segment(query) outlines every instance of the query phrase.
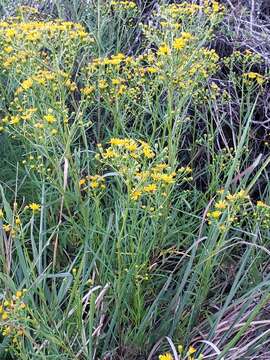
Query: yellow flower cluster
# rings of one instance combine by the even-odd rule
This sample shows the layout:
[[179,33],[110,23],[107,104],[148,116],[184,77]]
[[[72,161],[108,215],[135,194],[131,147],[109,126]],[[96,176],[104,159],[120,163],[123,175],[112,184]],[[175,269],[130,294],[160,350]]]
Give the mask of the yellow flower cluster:
[[249,217],[253,217],[253,210],[251,206],[252,204],[249,196],[245,190],[241,190],[233,194],[229,192],[225,195],[223,188],[219,192],[222,196],[222,198],[218,200],[214,203],[214,209],[213,209],[207,213],[208,224],[212,224],[214,222],[220,221],[223,214],[227,214],[224,218],[224,224],[220,225],[220,230],[226,230],[226,223],[228,227],[230,224],[239,225],[239,219],[244,220],[245,216]]
[[[25,110],[20,114],[19,112],[15,115],[5,116],[0,122],[2,126],[0,129],[3,131],[7,126],[11,126],[26,125],[30,126],[29,135],[34,136],[32,129],[32,127],[39,129],[50,129],[50,135],[56,135],[58,132],[57,128],[50,127],[56,123],[57,123],[57,117],[53,114],[51,109],[49,109],[47,114],[40,118],[40,116],[37,112],[37,108],[30,108]],[[18,112],[22,110],[19,106]],[[64,118],[64,123],[66,122]]]
[[265,209],[269,209],[269,205],[268,205],[264,202],[260,200],[258,201],[257,202],[257,207],[260,208]]
[[13,238],[16,236],[20,236],[22,231],[24,228],[25,219],[29,219],[29,215],[33,215],[33,216],[41,210],[41,205],[34,203],[29,203],[28,205],[19,207],[15,201],[13,204],[13,210],[11,214],[8,212],[4,212],[4,210],[0,208],[0,216],[1,226],[0,233],[2,229],[7,237]]
[[0,54],[0,60],[2,60],[2,64],[4,68],[4,69],[8,69],[16,65],[17,67],[16,72],[21,71],[21,69],[25,64],[28,61],[36,55],[34,51],[26,50],[20,50],[16,51],[16,53],[12,55],[11,52],[13,52],[13,47],[9,46],[3,47],[3,51],[2,56]]
[[126,101],[128,98],[135,99],[142,93],[142,87],[145,82],[144,77],[148,76],[153,73],[150,67],[154,62],[154,57],[151,64],[145,62],[145,65],[142,61],[146,59],[145,55],[136,58],[120,53],[109,57],[93,59],[89,65],[85,69],[85,85],[81,90],[82,94],[89,100],[101,95],[101,99],[111,104],[115,103],[120,98],[125,97]]
[[149,170],[140,171],[135,174],[135,179],[136,183],[131,191],[131,199],[135,201],[139,200],[143,195],[150,195],[155,193],[159,190],[164,190],[165,192],[162,193],[163,197],[167,195],[166,191],[168,186],[174,184],[177,173],[175,172],[171,172],[169,166],[164,163],[160,163],[149,168]]
[[[116,170],[124,181],[127,186],[129,195],[133,201],[137,201],[143,198],[150,198],[157,193],[162,197],[166,197],[171,186],[176,182],[177,174],[166,162],[161,162],[155,159],[156,155],[149,144],[143,141],[125,138],[112,138],[109,142],[109,146],[105,149],[99,144],[99,154],[97,154],[97,158],[102,162]],[[184,177],[190,174],[192,170],[188,167],[181,167],[178,171],[179,177],[184,182],[191,178]]]
[[[9,236],[14,237],[19,229],[21,224],[21,220],[19,214],[17,214],[14,212],[15,213],[13,217],[12,224],[6,221],[5,215],[3,210],[1,208],[0,211],[0,220],[3,222],[2,227],[6,234],[6,236]],[[16,202],[14,205],[15,209],[16,207]]]
[[247,72],[249,73],[244,73],[243,75],[244,79],[250,80],[252,81],[256,81],[258,85],[262,85],[265,81],[264,75],[263,77],[261,74],[254,72]]
[[173,19],[178,19],[182,17],[192,16],[198,13],[199,12],[209,15],[213,13],[215,14],[218,13],[222,13],[224,10],[224,6],[216,1],[214,0],[204,0],[203,4],[199,5],[195,3],[185,2],[185,1],[181,3],[175,3],[168,5],[164,6],[161,6],[160,12],[168,17],[168,16],[172,18]]
[[115,0],[111,1],[111,6],[112,6],[114,10],[122,11],[125,10],[133,10],[137,8],[137,6],[135,2],[131,0]]
[[261,223],[262,228],[268,230],[270,225],[270,206],[268,205],[264,202],[260,200],[258,201],[257,202],[256,207],[254,210],[254,219],[259,222]]
[[244,220],[245,218],[250,220],[252,219],[255,221],[260,223],[263,229],[269,229],[270,223],[270,206],[263,201],[262,200],[258,200],[255,207],[253,205],[248,194],[244,190],[240,190],[240,191],[234,194],[229,193],[225,196],[224,192],[222,189],[219,193],[223,195],[223,198],[215,202],[214,209],[208,212],[207,216],[209,225],[210,223],[220,221],[223,214],[226,213],[226,217],[224,219],[224,223],[219,226],[220,230],[224,230],[232,224],[239,225],[239,221],[240,219]]
[[171,353],[165,353],[161,355],[159,355],[159,360],[174,360],[173,355],[172,357]]
[[135,159],[139,159],[143,158],[152,159],[155,155],[151,148],[149,144],[143,141],[136,141],[132,139],[124,138],[126,139],[115,138],[110,139],[110,146],[105,150],[99,145],[100,154],[103,159],[124,159],[126,160],[130,158]]
[[106,187],[105,183],[105,179],[104,177],[99,175],[95,175],[91,176],[90,175],[80,179],[79,184],[82,190],[86,190],[88,188],[95,190],[99,189],[104,190]]
[[183,32],[181,35],[181,37],[175,38],[173,42],[173,48],[177,50],[181,50],[186,47],[187,44],[189,40],[191,40],[193,38],[191,34],[187,32]]
[[[20,85],[15,92],[14,100],[10,104],[9,114],[0,119],[0,132],[9,128],[11,134],[17,134],[18,131],[14,132],[14,126],[23,126],[25,135],[32,139],[44,141],[46,136],[57,135],[64,125],[68,124],[67,107],[61,102],[56,100],[59,95],[64,96],[68,96],[69,92],[76,90],[76,85],[69,79],[69,75],[63,71],[57,71],[39,70],[37,73],[26,79],[22,80]],[[40,97],[47,95],[47,109],[43,109],[39,106],[40,102]],[[50,99],[54,110],[49,107]],[[27,108],[27,104],[34,107]],[[31,94],[28,93],[31,89]]]
[[[193,48],[189,49],[189,45],[191,41],[197,41],[190,33],[182,32],[179,37],[176,37],[171,44],[161,43],[156,52],[151,50],[144,54],[137,57],[126,56],[121,53],[109,57],[94,59],[90,63],[85,70],[86,80],[85,86],[81,90],[83,94],[88,100],[97,97],[110,104],[115,103],[117,99],[124,97],[126,106],[135,106],[146,98],[156,95],[160,97],[160,86],[165,86],[166,80],[173,83],[179,90],[195,92],[195,89],[200,89],[199,84],[217,71],[219,58],[215,51],[205,48],[201,48],[195,52]],[[169,66],[172,61],[174,66]],[[147,92],[147,96],[142,95]],[[178,55],[181,50],[181,56]],[[168,68],[171,69],[168,73]]]
[[[13,207],[14,207],[13,215],[13,219],[10,219],[12,220],[6,218],[3,210],[1,208],[0,211],[0,220],[2,220],[3,224],[2,226],[7,236],[15,236],[16,234],[19,230],[22,223],[20,216],[21,216],[23,212],[17,213],[17,207],[18,209],[17,203],[14,203]],[[41,207],[42,206],[36,203],[29,203],[31,204],[25,206],[23,210],[28,210],[29,208],[32,212],[32,214],[34,214],[40,211]]]
[[[14,126],[23,126],[24,137],[36,141],[48,141],[52,135],[60,134],[59,127],[62,131],[62,123],[67,124],[68,120],[66,115],[65,98],[78,88],[71,78],[71,70],[79,49],[87,43],[91,44],[93,40],[85,30],[82,25],[71,22],[58,20],[50,21],[24,21],[28,17],[8,19],[0,23],[0,45],[2,49],[0,53],[0,67],[6,71],[14,84],[20,84],[14,91],[14,99],[10,102],[8,112],[0,121],[0,132],[8,129],[14,138],[20,134],[19,128],[14,131]],[[40,106],[40,98],[47,96],[47,108],[55,108],[55,114],[47,114]],[[65,71],[60,70],[57,55],[64,43],[65,51],[61,53],[61,66]],[[61,116],[62,121],[56,122],[56,106],[66,116]]]
[[94,86],[87,86],[81,89],[81,93],[86,97],[88,97],[94,92],[95,88]]
[[[92,37],[86,32],[82,25],[71,22],[57,20],[44,22],[38,21],[25,21],[22,19],[7,19],[7,21],[0,22],[0,42],[1,46],[0,63],[4,70],[13,70],[15,75],[20,76],[24,73],[28,65],[36,75],[36,82],[40,78],[44,83],[46,74],[38,74],[37,71],[43,71],[48,73],[47,68],[51,68],[54,61],[54,51],[65,44],[65,51],[62,60],[69,69],[72,65],[72,61],[79,47],[85,44],[91,44],[93,41]],[[32,83],[25,83],[26,88],[30,88]],[[48,47],[50,43],[50,50],[46,50]]]
[[45,74],[38,74],[37,70],[46,72],[48,68],[52,68],[56,58],[55,51],[59,51],[59,47],[65,46],[65,52],[62,53],[62,62],[70,71],[78,48],[87,44],[92,44],[93,38],[87,33],[82,25],[75,23],[61,20],[47,21],[27,21],[27,17],[23,17],[16,18],[9,18],[5,21],[0,22],[0,46],[2,51],[0,53],[0,66],[5,70],[13,70],[13,75],[17,75],[16,80],[28,72],[27,66],[37,75],[36,81],[40,78],[44,78]]
[[74,39],[93,41],[89,36],[82,25],[75,23],[66,21],[58,20],[42,22],[35,21],[25,22],[12,22],[6,21],[0,22],[0,38],[3,38],[6,43],[10,44],[16,41],[23,42],[32,43],[38,43],[46,41],[50,41],[54,39],[58,39],[63,36],[67,39]]
[[11,337],[13,339],[13,343],[16,343],[19,336],[24,336],[25,332],[21,323],[25,322],[27,306],[23,300],[22,300],[27,290],[23,289],[24,290],[19,290],[13,295],[9,298],[5,298],[1,301],[0,306],[0,328],[3,336]]
[[31,203],[25,208],[30,208],[28,209],[32,210],[33,213],[35,213],[39,211],[40,211],[41,207],[41,205],[36,203]]
[[45,70],[39,70],[36,74],[26,79],[21,82],[20,87],[18,87],[15,93],[17,95],[22,93],[32,88],[34,85],[47,86],[51,83],[54,87],[54,88],[58,89],[58,85],[63,82],[63,85],[66,85],[69,89],[70,87],[74,90],[77,88],[74,89],[74,83],[69,79],[68,78],[68,74],[62,71],[57,71],[57,72]]
[[194,3],[184,2],[182,3],[175,3],[167,6],[163,6],[162,11],[162,13],[170,15],[173,18],[178,18],[184,15],[184,16],[189,15],[194,15],[204,8],[203,7]]
[[[211,39],[213,32],[213,25],[221,21],[221,14],[223,10],[223,6],[214,1],[209,1],[205,0],[202,5],[184,2],[168,5],[162,5],[157,12],[154,13],[153,17],[148,24],[142,25],[142,29],[146,38],[152,43],[155,43],[157,49],[152,56],[155,62],[147,64],[154,74],[152,87],[157,87],[151,91],[156,95],[158,87],[165,86],[172,87],[172,82],[177,94],[184,93],[197,98],[199,91],[205,92],[205,80],[216,73],[219,67],[219,56],[214,50],[210,50],[206,48],[202,48],[202,43],[205,43],[205,39]],[[196,34],[192,32],[195,14],[199,12],[202,14],[204,19],[201,32]],[[147,86],[147,97],[149,93],[149,89]]]
[[224,10],[225,9],[224,6],[217,1],[215,0],[204,0],[203,11],[206,13],[204,14],[218,13],[222,13]]
[[[197,350],[192,346],[190,346],[187,351],[184,357],[183,358],[187,359],[188,360],[195,360],[195,354]],[[168,352],[160,355],[159,356],[159,360],[174,360],[174,358],[172,354]],[[179,345],[178,347],[179,357],[182,359],[184,349],[182,345]],[[201,353],[197,359],[200,360],[204,359],[203,358],[203,356]]]
[[161,56],[167,56],[171,54],[171,50],[169,46],[167,44],[163,43],[159,46],[159,47],[157,51],[157,54]]

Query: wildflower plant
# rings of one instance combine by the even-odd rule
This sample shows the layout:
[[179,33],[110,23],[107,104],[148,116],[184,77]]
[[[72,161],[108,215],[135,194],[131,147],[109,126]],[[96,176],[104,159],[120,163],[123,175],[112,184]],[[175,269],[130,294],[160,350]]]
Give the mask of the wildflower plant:
[[[262,94],[267,90],[268,74],[261,58],[248,50],[239,49],[225,57],[215,48],[216,32],[222,32],[227,9],[217,1],[159,3],[156,7],[141,2],[116,0],[97,2],[58,1],[53,4],[51,15],[39,12],[37,8],[21,7],[14,16],[7,17],[0,22],[0,81],[1,85],[0,142],[1,156],[0,213],[0,358],[29,359],[79,359],[145,358],[201,360],[205,357],[230,359],[261,355],[269,321],[263,318],[269,299],[268,252],[269,220],[268,154],[256,136],[262,132],[266,143],[266,130],[257,130]],[[163,339],[168,341],[170,348],[163,348]],[[252,158],[259,147],[260,154]]]

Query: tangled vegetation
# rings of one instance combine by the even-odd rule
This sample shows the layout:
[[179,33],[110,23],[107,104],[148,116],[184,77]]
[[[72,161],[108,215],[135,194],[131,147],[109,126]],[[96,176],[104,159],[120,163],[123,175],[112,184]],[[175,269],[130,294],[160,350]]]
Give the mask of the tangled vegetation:
[[94,5],[86,2],[69,18],[62,15],[63,8],[56,5],[51,15],[35,7],[21,6],[0,21],[0,147],[2,154],[0,161],[0,359],[93,359],[226,360],[268,358],[270,317],[269,238],[270,212],[269,185],[269,135],[265,95],[268,91],[270,73],[263,57],[247,48],[235,48],[225,55],[216,48],[217,35],[227,31],[223,25],[228,11],[225,5],[214,0],[195,2],[155,2],[155,6],[122,0],[98,1]]

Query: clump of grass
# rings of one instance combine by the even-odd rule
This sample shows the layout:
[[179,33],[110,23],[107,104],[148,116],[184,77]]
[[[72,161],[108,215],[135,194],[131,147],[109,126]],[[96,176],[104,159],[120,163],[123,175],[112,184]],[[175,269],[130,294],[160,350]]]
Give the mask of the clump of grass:
[[[135,2],[113,1],[109,4],[98,1],[95,8],[78,6],[69,12],[56,4],[49,19],[44,19],[35,8],[18,8],[18,17],[9,17],[0,23],[2,113],[0,122],[1,138],[14,153],[4,154],[4,175],[1,186],[0,234],[1,292],[0,304],[1,356],[19,359],[122,359],[157,358],[161,360],[250,357],[265,354],[268,321],[264,312],[269,301],[269,282],[267,271],[270,210],[268,188],[260,185],[267,177],[269,158],[262,153],[254,157],[254,120],[258,103],[268,81],[268,73],[255,72],[254,65],[263,60],[250,52],[236,52],[222,59],[210,46],[226,12],[225,8],[215,1],[207,1],[202,5],[184,2],[158,6],[146,20]],[[53,19],[54,12],[74,21]],[[139,41],[132,52],[127,50],[134,39]],[[144,22],[133,28],[140,18]]]

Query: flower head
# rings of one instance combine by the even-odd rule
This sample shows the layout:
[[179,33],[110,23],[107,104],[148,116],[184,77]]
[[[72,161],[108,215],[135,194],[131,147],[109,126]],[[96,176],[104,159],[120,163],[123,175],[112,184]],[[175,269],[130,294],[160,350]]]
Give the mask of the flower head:
[[171,353],[167,353],[169,352],[166,353],[161,355],[159,355],[159,360],[173,360],[173,355],[172,357]]
[[32,203],[27,206],[33,211],[33,213],[40,210],[41,207],[42,206],[36,203]]
[[52,123],[56,122],[56,119],[54,115],[50,114],[44,116],[44,120],[51,124]]
[[190,355],[194,354],[197,350],[192,346],[190,346],[188,350],[188,355]]
[[8,319],[8,313],[6,312],[5,311],[2,315],[2,320],[4,320],[4,321]]

